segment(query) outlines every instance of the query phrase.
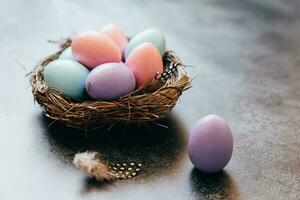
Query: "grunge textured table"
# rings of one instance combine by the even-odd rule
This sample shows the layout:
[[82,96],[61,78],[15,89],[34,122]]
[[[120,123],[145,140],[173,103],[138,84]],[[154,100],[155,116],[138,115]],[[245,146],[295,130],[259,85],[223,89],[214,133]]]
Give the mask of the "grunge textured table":
[[[6,200],[63,199],[236,199],[298,199],[300,195],[300,28],[300,1],[260,0],[198,0],[134,1],[124,0],[100,1],[63,1],[5,0],[0,2],[0,86],[1,90],[0,107],[0,199]],[[57,50],[57,46],[46,40],[58,40],[75,34],[84,30],[97,29],[108,23],[119,24],[129,34],[148,28],[154,27],[163,31],[166,35],[168,48],[175,50],[185,64],[189,65],[187,71],[193,79],[192,88],[185,93],[169,118],[160,122],[169,128],[152,125],[139,127],[115,128],[103,136],[99,134],[86,135],[56,123],[49,127],[50,121],[44,117],[40,107],[34,103],[26,74],[43,58]],[[231,161],[222,172],[212,175],[203,174],[194,169],[187,155],[187,138],[192,125],[200,118],[211,113],[222,115],[228,122],[234,135],[234,149]],[[112,156],[116,159],[137,160],[144,163],[143,174],[135,179],[107,184],[102,184],[86,177],[71,164],[72,157],[76,152],[85,150],[97,150],[107,157]]]

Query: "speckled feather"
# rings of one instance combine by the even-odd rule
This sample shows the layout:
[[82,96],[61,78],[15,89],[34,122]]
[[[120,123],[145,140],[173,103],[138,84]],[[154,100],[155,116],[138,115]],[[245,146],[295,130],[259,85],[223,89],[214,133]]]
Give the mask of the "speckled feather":
[[140,174],[142,165],[141,163],[130,162],[128,163],[109,163],[103,160],[100,154],[96,152],[85,152],[83,153],[77,153],[73,159],[73,163],[75,167],[82,171],[88,176],[93,177],[99,181],[108,181],[123,180],[132,178]]

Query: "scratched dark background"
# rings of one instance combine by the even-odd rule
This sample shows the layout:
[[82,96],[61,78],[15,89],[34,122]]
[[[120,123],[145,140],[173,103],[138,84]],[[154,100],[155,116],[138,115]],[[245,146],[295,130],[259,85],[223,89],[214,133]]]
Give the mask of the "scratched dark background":
[[[67,1],[1,0],[0,5],[0,87],[1,91],[0,104],[0,199],[6,200],[63,199],[248,199],[298,199],[300,195],[300,10],[300,2],[296,0],[199,0],[137,1],[121,0],[99,1]],[[48,38],[54,40],[69,36],[84,30],[99,28],[108,23],[119,24],[129,35],[146,28],[154,27],[162,30],[166,34],[168,48],[175,50],[185,64],[193,66],[186,69],[193,79],[193,87],[182,96],[171,117],[160,122],[170,127],[166,129],[153,126],[145,127],[129,127],[125,133],[116,127],[107,135],[93,134],[87,138],[82,134],[58,124],[48,127],[50,121],[44,118],[41,109],[34,103],[26,75],[43,58],[57,50],[57,46],[47,42]],[[231,160],[223,172],[213,175],[203,174],[194,169],[188,158],[186,147],[189,130],[198,119],[211,112],[224,117],[231,126],[234,138],[234,152]],[[83,150],[98,150],[111,160],[137,160],[144,163],[143,174],[137,178],[112,184],[101,184],[87,178],[70,164],[73,154]]]

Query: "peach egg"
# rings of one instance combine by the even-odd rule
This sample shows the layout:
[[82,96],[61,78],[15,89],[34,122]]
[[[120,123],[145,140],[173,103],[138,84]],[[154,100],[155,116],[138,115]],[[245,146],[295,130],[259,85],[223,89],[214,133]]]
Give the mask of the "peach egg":
[[122,30],[118,26],[111,24],[107,24],[109,25],[105,25],[101,30],[101,32],[111,38],[119,47],[123,55],[123,53],[125,48],[128,42],[128,40],[126,36]]
[[154,79],[156,75],[163,72],[163,64],[161,56],[158,50],[153,44],[149,43],[143,43],[132,50],[126,60],[126,64],[132,71],[135,76],[136,80],[136,86],[139,87],[144,85]]
[[87,67],[91,69],[101,64],[109,62],[121,62],[121,52],[119,48],[115,42],[110,38],[104,34],[93,31],[88,31],[79,35],[72,40],[71,46],[72,54],[76,60],[83,64]]

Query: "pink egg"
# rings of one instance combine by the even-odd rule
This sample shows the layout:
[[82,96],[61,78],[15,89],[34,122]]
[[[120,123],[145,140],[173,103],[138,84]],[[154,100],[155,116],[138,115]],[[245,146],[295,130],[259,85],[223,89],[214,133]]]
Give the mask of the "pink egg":
[[158,50],[153,44],[149,43],[143,43],[132,50],[126,60],[126,64],[133,72],[135,76],[136,82],[137,87],[140,87],[153,80],[157,74],[162,73],[163,71],[163,64],[162,59]]
[[117,26],[112,24],[107,24],[109,25],[105,25],[101,30],[101,32],[111,38],[119,47],[123,55],[124,50],[128,42],[128,40],[126,36],[122,30]]
[[101,64],[109,62],[121,62],[121,52],[119,48],[114,41],[107,36],[101,33],[94,31],[88,31],[79,35],[72,40],[71,47],[72,53],[76,60],[83,64],[87,67],[91,69]]

